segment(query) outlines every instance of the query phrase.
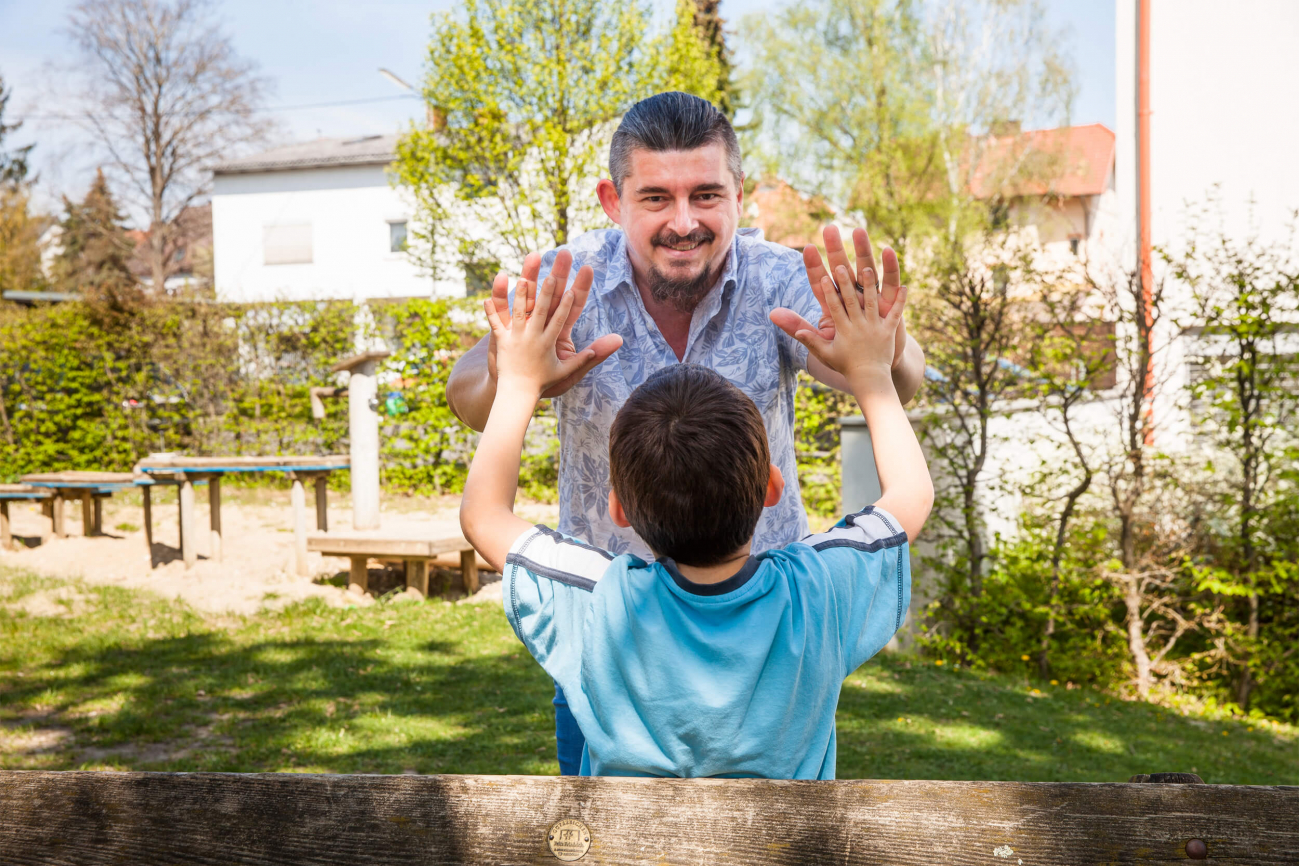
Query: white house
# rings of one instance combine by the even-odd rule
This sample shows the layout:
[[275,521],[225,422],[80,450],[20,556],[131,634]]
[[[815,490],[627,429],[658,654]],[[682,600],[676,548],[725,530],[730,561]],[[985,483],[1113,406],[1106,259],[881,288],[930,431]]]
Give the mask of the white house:
[[464,296],[464,278],[434,281],[422,272],[405,248],[414,210],[406,195],[391,185],[386,167],[394,160],[397,135],[373,135],[351,138],[328,138],[276,148],[215,166],[212,202],[215,289],[219,299],[236,302],[342,299],[359,301],[376,298]]

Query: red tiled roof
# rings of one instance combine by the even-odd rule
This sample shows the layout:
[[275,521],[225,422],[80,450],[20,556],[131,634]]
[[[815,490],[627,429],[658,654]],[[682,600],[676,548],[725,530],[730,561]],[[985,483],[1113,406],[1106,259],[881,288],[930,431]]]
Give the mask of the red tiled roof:
[[[1029,131],[1011,135],[994,137],[986,141],[977,166],[971,177],[971,189],[978,198],[988,198],[1000,191],[1004,195],[1020,196],[1053,193],[1066,196],[1098,195],[1105,191],[1115,155],[1115,134],[1101,123],[1088,125]],[[1011,183],[1005,190],[998,190],[1001,180],[1014,172],[1014,166],[1032,158],[1045,160],[1037,178]]]

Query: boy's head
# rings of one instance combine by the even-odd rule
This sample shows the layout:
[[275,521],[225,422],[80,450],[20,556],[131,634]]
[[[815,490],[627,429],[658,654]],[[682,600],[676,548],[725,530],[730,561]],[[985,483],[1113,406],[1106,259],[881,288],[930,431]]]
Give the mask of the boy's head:
[[633,392],[614,420],[610,435],[611,508],[616,521],[622,515],[658,556],[669,557],[683,565],[705,567],[725,561],[750,540],[764,506],[778,502],[784,484],[777,469],[771,465],[764,421],[752,400],[715,371],[698,365],[676,364],[659,371]]

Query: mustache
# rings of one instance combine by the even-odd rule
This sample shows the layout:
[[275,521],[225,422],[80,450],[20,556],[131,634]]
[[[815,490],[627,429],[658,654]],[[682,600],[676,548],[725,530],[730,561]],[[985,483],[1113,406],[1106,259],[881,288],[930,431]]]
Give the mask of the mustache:
[[675,245],[686,243],[697,243],[702,244],[712,242],[715,238],[715,233],[705,227],[701,226],[684,236],[669,230],[661,231],[653,237],[651,242],[654,246]]

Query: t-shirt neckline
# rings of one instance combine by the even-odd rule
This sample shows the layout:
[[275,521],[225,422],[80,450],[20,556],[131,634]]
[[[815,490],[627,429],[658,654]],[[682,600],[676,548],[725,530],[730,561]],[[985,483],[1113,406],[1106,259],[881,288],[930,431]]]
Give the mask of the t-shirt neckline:
[[703,584],[692,581],[683,575],[673,559],[669,557],[662,557],[656,560],[668,573],[679,588],[690,594],[700,596],[718,596],[733,592],[744,586],[755,574],[760,563],[759,557],[750,555],[741,569],[731,576],[720,582],[711,584]]

